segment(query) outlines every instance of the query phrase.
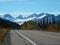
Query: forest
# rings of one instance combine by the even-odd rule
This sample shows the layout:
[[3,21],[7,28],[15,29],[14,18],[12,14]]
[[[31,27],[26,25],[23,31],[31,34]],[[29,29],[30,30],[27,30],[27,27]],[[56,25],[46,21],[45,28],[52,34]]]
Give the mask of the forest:
[[56,21],[55,22],[55,18],[52,16],[51,20],[49,22],[48,17],[42,19],[37,22],[32,20],[25,22],[21,25],[21,30],[38,30],[43,31],[56,32],[60,32],[60,20]]

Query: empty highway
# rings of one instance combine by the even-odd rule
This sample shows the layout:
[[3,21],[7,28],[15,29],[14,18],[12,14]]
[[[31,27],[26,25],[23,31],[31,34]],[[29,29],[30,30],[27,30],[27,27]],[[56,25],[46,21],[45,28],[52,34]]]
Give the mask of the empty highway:
[[[8,36],[4,42],[4,45],[60,45],[60,33],[48,32],[41,31],[31,30],[11,30],[9,34],[8,35]],[[23,36],[21,36],[22,33]]]

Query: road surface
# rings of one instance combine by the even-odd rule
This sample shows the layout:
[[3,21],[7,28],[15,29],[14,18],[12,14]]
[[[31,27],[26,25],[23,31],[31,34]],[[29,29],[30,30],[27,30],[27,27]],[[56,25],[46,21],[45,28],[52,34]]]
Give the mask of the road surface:
[[[60,33],[53,33],[53,32],[44,32],[44,31],[37,31],[35,30],[35,31],[34,30],[11,30],[10,33],[7,36],[5,40],[4,43],[3,43],[4,45],[33,45],[32,42],[37,45],[60,45]],[[26,39],[19,34],[22,34],[27,37],[29,40]],[[29,41],[30,40],[30,41]]]
[[3,44],[4,45],[33,45],[31,43],[19,35],[13,30],[11,30],[5,38]]
[[32,30],[34,31],[28,30],[30,31],[26,30],[19,30],[18,32],[24,35],[30,39],[37,45],[60,45],[60,33],[47,32],[40,31],[36,31]]

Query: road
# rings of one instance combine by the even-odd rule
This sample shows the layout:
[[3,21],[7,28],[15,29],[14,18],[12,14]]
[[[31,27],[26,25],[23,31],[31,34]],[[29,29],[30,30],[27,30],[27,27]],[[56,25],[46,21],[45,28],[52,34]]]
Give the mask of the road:
[[17,34],[14,30],[10,30],[10,31],[7,36],[6,36],[4,40],[3,45],[33,45],[31,43],[22,37]]
[[28,30],[30,31],[26,30],[21,31],[23,30],[19,30],[18,32],[24,35],[30,39],[37,45],[60,45],[60,33],[47,32],[39,31],[37,31],[35,30],[36,31],[32,30],[34,31]]
[[[47,32],[42,31],[30,30],[11,30],[4,42],[4,45],[33,45],[32,42],[36,44],[37,45],[60,45],[60,33]],[[27,37],[26,39],[19,34],[22,34]],[[29,40],[27,40],[28,37]]]

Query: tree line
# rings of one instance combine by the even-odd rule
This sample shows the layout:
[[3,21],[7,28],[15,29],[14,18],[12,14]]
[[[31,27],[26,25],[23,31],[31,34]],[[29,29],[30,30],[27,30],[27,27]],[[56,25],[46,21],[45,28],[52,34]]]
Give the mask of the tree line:
[[58,21],[56,21],[54,16],[53,15],[49,21],[49,18],[48,17],[41,19],[37,22],[32,20],[25,22],[21,25],[21,29],[24,30],[36,30],[49,31],[56,32],[60,32],[60,20]]
[[20,25],[17,24],[17,23],[9,21],[10,20],[7,20],[0,18],[0,28],[4,28],[11,29],[20,29]]

